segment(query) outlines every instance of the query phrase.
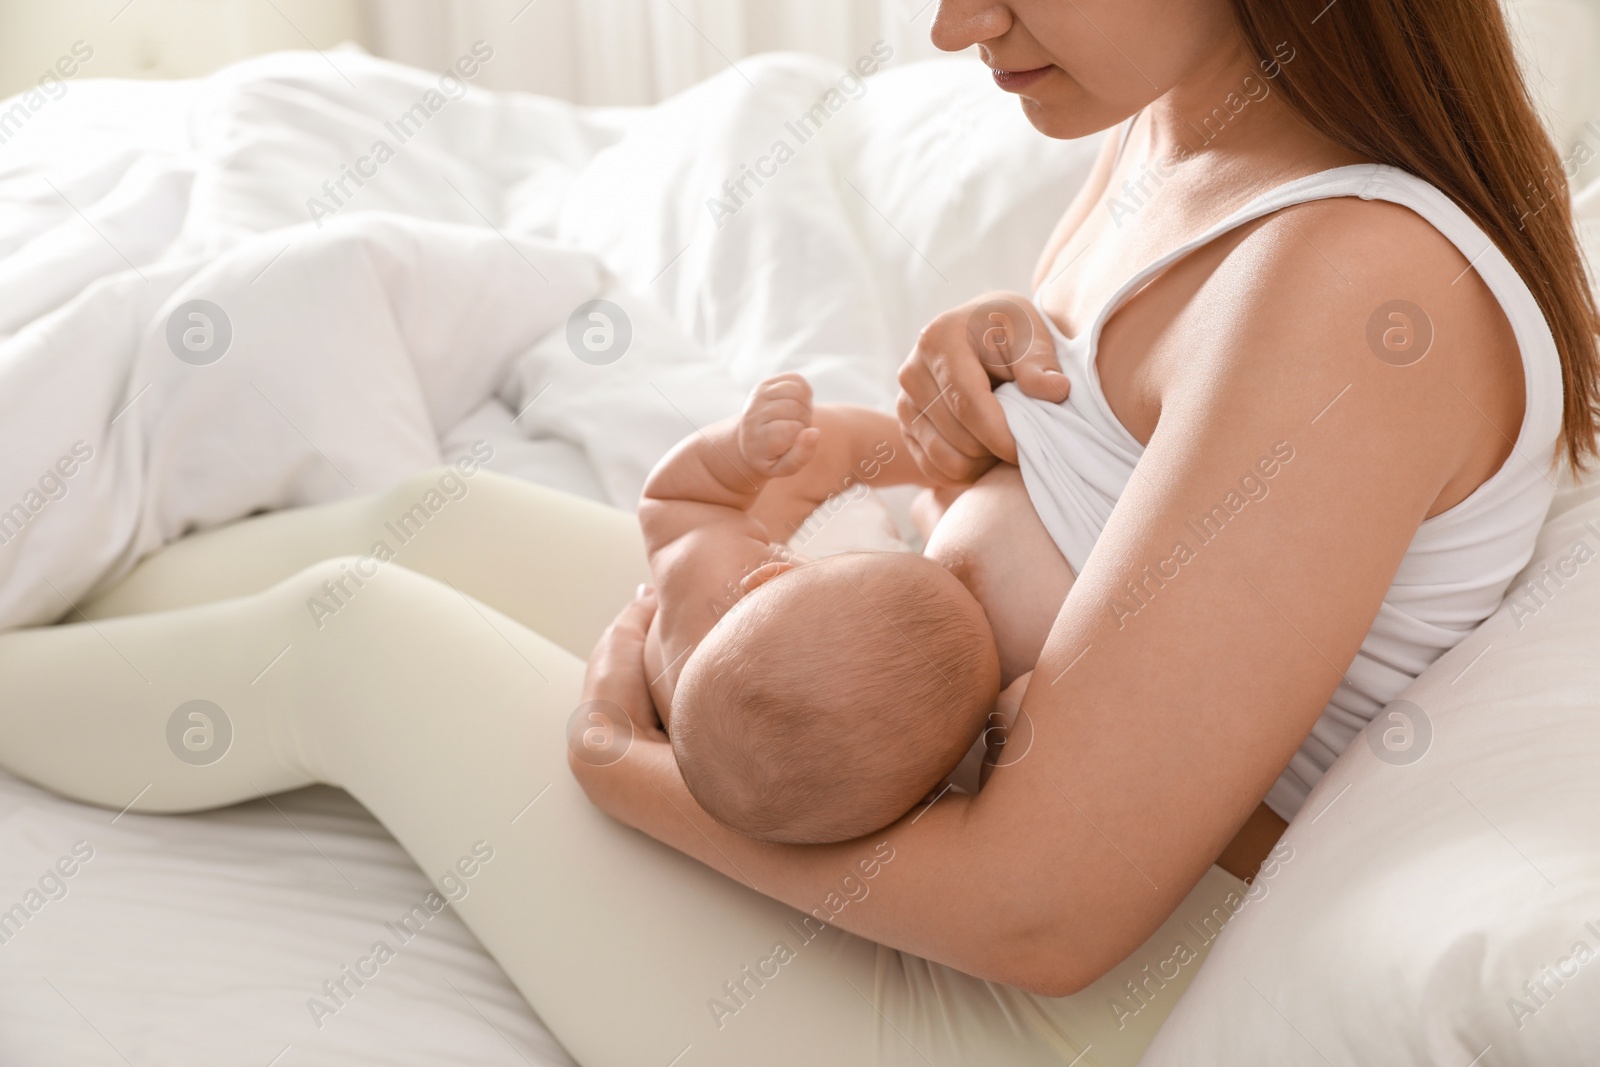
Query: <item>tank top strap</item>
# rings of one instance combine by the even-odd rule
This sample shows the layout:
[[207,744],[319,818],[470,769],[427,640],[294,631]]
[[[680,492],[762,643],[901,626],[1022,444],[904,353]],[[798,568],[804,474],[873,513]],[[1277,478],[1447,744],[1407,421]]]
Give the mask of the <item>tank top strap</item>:
[[1319,199],[1344,196],[1364,196],[1381,165],[1375,163],[1331,169],[1288,182],[1264,193],[1196,236],[1147,265],[1129,278],[1115,291],[1094,317],[1084,335],[1093,346],[1104,323],[1128,299],[1158,275],[1197,250],[1239,227],[1283,208]]
[[[1329,198],[1350,197],[1391,202],[1412,210],[1453,243],[1476,271],[1498,301],[1513,330],[1523,364],[1526,397],[1524,417],[1514,448],[1520,453],[1525,443],[1554,440],[1562,424],[1564,394],[1559,354],[1541,308],[1522,278],[1495,244],[1452,199],[1424,179],[1384,164],[1358,164],[1323,171],[1283,184],[1259,196],[1207,230],[1138,271],[1113,293],[1079,337],[1087,366],[1094,367],[1100,334],[1109,316],[1160,273],[1188,255],[1234,229],[1287,207]],[[1509,468],[1503,467],[1491,482],[1503,477]],[[1445,520],[1448,512],[1428,522]]]

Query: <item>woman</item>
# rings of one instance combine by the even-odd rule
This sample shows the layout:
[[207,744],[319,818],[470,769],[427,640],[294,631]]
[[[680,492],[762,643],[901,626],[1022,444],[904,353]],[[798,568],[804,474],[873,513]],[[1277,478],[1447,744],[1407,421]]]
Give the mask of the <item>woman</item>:
[[[643,575],[637,530],[627,517],[535,488],[482,480],[378,578],[352,584],[342,555],[365,552],[382,521],[430,486],[418,479],[381,498],[264,517],[172,545],[86,613],[100,621],[0,639],[0,670],[11,697],[0,724],[6,766],[65,793],[121,808],[187,811],[323,780],[346,787],[375,813],[430,874],[474,868],[473,890],[457,908],[561,1040],[585,1064],[1133,1064],[1197,968],[1206,946],[1315,779],[1375,708],[1492,610],[1534,543],[1560,448],[1578,466],[1595,452],[1596,324],[1563,197],[1522,200],[1561,169],[1529,106],[1495,0],[1343,0],[1319,12],[1285,0],[944,0],[933,27],[940,48],[976,46],[1041,132],[1062,138],[1120,126],[1096,172],[1047,245],[1036,281],[1048,338],[1013,369],[983,367],[964,342],[969,308],[938,319],[904,368],[901,413],[927,473],[962,486],[1017,448],[989,388],[1013,373],[1033,395],[1070,400],[1099,434],[1094,461],[1124,467],[1110,515],[1054,628],[1023,705],[1034,738],[976,797],[947,796],[874,838],[829,848],[763,845],[727,833],[695,807],[652,720],[639,647],[653,601],[640,593],[602,637],[604,622]],[[202,732],[200,745],[168,744],[174,717],[197,698],[217,711],[176,725]],[[305,611],[330,583],[344,593],[332,618]],[[231,735],[225,759],[191,758],[221,728]],[[1240,489],[1276,456],[1269,497]],[[1221,506],[1221,527],[1199,540],[1188,526]]]

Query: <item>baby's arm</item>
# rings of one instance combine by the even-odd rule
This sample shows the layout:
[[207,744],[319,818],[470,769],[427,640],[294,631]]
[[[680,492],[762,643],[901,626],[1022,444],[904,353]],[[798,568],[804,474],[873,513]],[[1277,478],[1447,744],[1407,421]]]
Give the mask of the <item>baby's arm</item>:
[[785,443],[797,425],[814,426],[819,432],[815,455],[785,476],[777,474],[753,507],[753,514],[763,522],[775,540],[787,542],[816,509],[836,495],[855,491],[860,486],[879,488],[903,484],[929,485],[906,448],[898,419],[887,413],[852,405],[828,405],[812,408],[810,387],[800,375],[786,374],[767,380],[758,387],[741,421],[741,439],[748,453],[763,454]]
[[692,649],[743,594],[793,566],[782,544],[833,493],[851,490],[857,485],[923,484],[923,477],[910,458],[894,417],[864,408],[829,405],[813,410],[810,387],[800,375],[788,374],[760,383],[741,416],[717,423],[686,439],[655,468],[646,484],[638,513],[661,602],[647,641],[646,656],[657,706],[665,723],[678,670]]
[[[659,608],[648,631],[645,654],[654,698],[665,726],[670,709],[670,696],[684,659],[742,594],[746,579],[780,557],[765,526],[750,511],[770,477],[740,453],[737,418],[714,424],[686,439],[663,459],[647,480],[638,512],[653,577],[659,593]],[[797,447],[803,460],[806,450],[814,451],[816,434],[813,430],[806,444]]]

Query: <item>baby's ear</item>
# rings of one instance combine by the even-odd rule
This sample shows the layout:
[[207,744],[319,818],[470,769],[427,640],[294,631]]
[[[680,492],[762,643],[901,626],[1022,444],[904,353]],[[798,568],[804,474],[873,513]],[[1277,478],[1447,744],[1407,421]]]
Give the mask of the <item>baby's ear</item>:
[[795,569],[797,563],[784,560],[774,560],[763,565],[745,576],[741,583],[741,592],[747,596],[761,586],[779,576]]

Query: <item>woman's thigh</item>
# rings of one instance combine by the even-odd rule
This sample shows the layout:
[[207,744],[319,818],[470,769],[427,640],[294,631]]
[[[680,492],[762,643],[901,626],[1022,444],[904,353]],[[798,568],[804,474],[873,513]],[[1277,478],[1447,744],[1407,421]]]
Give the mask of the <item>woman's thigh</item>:
[[[456,888],[455,907],[553,1031],[585,1067],[641,1064],[902,1067],[983,1063],[1133,1065],[1199,962],[1161,970],[1176,940],[1197,941],[1185,920],[1200,920],[1235,882],[1218,872],[1142,953],[1077,998],[1042,1000],[877,946],[819,922],[825,901],[809,916],[762,896],[609,819],[590,804],[568,771],[568,745],[582,684],[583,662],[486,606],[472,604],[440,583],[396,567],[321,632],[305,624],[305,656],[270,684],[293,710],[287,734],[315,776],[348,789],[384,823],[445,894]],[[839,901],[871,890],[858,865],[841,868]],[[860,856],[887,863],[869,837]]]
[[332,504],[269,513],[184,538],[147,558],[121,581],[83,606],[90,620],[187,607],[260,592],[323,560],[349,556],[347,569],[331,574],[325,587],[307,591],[305,611],[324,627],[360,596],[366,582],[387,566],[396,564],[444,582],[515,619],[577,655],[585,656],[637,584],[650,578],[637,520],[624,511],[482,469],[469,476],[448,467],[418,473],[384,492]]
[[[102,602],[104,612],[128,617],[0,636],[0,682],[27,699],[0,708],[0,761],[67,795],[133,810],[194,810],[320,780],[349,789],[399,839],[584,1067],[621,1064],[802,1065],[1133,1063],[1199,961],[1163,980],[1172,943],[1197,939],[1177,918],[1115,974],[1078,997],[1045,1001],[864,942],[747,889],[608,819],[589,804],[566,768],[568,733],[580,691],[584,653],[631,589],[643,560],[631,518],[504,479],[478,482],[409,533],[394,559],[354,585],[360,558],[329,559],[294,573],[295,563],[331,547],[362,545],[407,498],[427,496],[427,479],[376,498],[251,521],[168,549]],[[215,708],[212,741],[226,724],[226,748],[190,750],[172,721],[195,699]],[[1208,917],[1223,885],[1213,878],[1185,906]],[[568,638],[557,645],[524,624],[541,619]],[[864,884],[840,870],[842,900]],[[504,613],[472,597],[479,590],[509,606]],[[445,582],[412,571],[411,562],[433,569]],[[321,598],[332,613],[307,609]]]

